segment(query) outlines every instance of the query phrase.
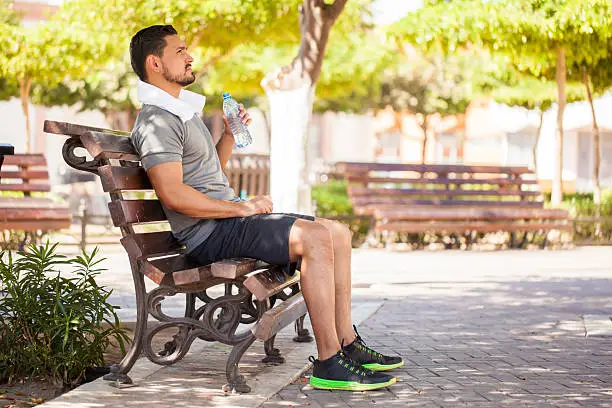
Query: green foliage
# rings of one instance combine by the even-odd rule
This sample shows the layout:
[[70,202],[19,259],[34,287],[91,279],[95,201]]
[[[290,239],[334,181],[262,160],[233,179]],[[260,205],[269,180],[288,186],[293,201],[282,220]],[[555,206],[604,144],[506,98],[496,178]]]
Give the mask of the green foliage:
[[[120,328],[119,320],[114,307],[108,301],[111,292],[96,283],[95,278],[104,270],[99,268],[99,263],[104,259],[97,259],[98,248],[88,255],[84,250],[81,255],[70,259],[55,253],[57,244],[50,246],[48,242],[43,246],[32,245],[15,260],[11,252],[0,254],[0,381],[12,381],[26,378],[49,377],[66,385],[75,385],[81,381],[87,367],[104,365],[103,353],[114,340],[125,353],[124,345],[128,338],[124,329]],[[59,269],[64,265],[73,267],[72,274]]]
[[0,100],[7,100],[11,98],[19,95],[19,88],[17,83],[13,80],[9,78],[5,77],[0,77]]
[[[228,72],[249,72],[238,63],[228,63],[229,57],[246,54],[250,49],[264,44],[278,46],[297,43],[299,39],[298,16],[297,10],[301,0],[293,0],[284,2],[227,0],[223,2],[186,0],[171,2],[164,0],[154,0],[143,2],[121,0],[110,3],[103,0],[76,0],[65,3],[59,13],[64,21],[77,21],[97,27],[96,32],[105,32],[117,39],[103,72],[87,75],[81,83],[66,85],[79,93],[93,107],[105,104],[104,109],[120,110],[127,105],[133,108],[136,103],[133,96],[128,95],[136,82],[129,65],[128,49],[130,38],[139,30],[152,24],[172,24],[187,44],[190,52],[194,57],[194,71],[205,70],[212,79],[205,76],[191,90],[203,89],[210,93],[221,93],[237,76],[227,76],[222,86],[218,86],[219,82],[214,76],[214,67],[228,65]],[[244,92],[234,89],[229,91],[239,97],[252,94],[249,90],[253,82],[247,84]],[[264,63],[270,60],[262,59]]]
[[418,114],[427,115],[439,113],[443,116],[464,113],[475,95],[473,61],[473,57],[465,53],[444,57],[439,54],[435,55],[423,55],[411,49],[394,67],[387,70],[383,79],[379,107],[383,108],[388,105],[392,106],[396,111],[408,111]]
[[[124,39],[114,44],[103,69],[90,71],[87,75],[66,82],[55,88],[33,86],[33,101],[47,105],[70,104],[80,100],[84,102],[83,109],[92,108],[107,111],[135,110],[138,104],[133,93],[135,77],[131,70],[127,53],[129,40],[136,31],[150,24],[172,24],[187,43],[194,58],[194,70],[202,76],[188,89],[213,96],[229,90],[239,101],[251,100],[261,106],[265,104],[260,81],[270,70],[290,61],[295,55],[300,38],[298,18],[298,7],[303,0],[279,1],[248,1],[230,0],[221,2],[186,0],[175,2],[160,0],[137,2],[122,0],[109,3],[102,0],[75,0],[63,4],[59,14],[62,21],[78,21],[83,24],[97,27],[96,32],[104,32],[114,38]],[[388,47],[366,22],[371,0],[351,0],[333,29],[317,93],[316,110],[331,107],[340,110],[363,111],[369,108],[368,100],[379,70],[388,64]],[[208,103],[206,109],[218,109],[219,105]]]
[[[20,16],[13,10],[13,2],[9,0],[0,0],[0,25],[18,26],[20,21]],[[6,100],[19,95],[19,90],[17,81],[13,78],[0,76],[0,100]]]
[[[607,220],[598,223],[592,219],[585,221],[578,221],[582,218],[597,217],[597,206],[595,205],[592,193],[573,193],[571,194],[564,194],[561,206],[569,211],[571,217],[576,219],[574,234],[577,241],[584,240],[603,240],[608,242],[612,240],[612,221]],[[612,218],[612,189],[602,189],[602,194],[600,212],[600,217],[605,218]],[[548,205],[550,205],[550,194],[546,194],[545,197]],[[599,223],[599,234],[597,230]]]
[[317,204],[317,214],[323,217],[330,216],[343,216],[354,215],[353,210],[348,197],[346,183],[343,181],[335,180],[331,180],[324,184],[320,184],[313,187],[311,194],[312,198]]
[[[497,102],[512,106],[517,106],[532,110],[537,109],[541,111],[547,111],[557,99],[557,88],[555,83],[547,80],[541,80],[529,75],[520,75],[510,83],[501,83],[491,91],[491,95]],[[579,83],[568,83],[566,90],[566,98],[568,103],[584,100],[585,96],[584,86]]]
[[30,27],[15,26],[0,22],[0,40],[3,40],[3,50],[0,54],[0,75],[15,80],[20,80],[31,78],[38,82],[53,85],[59,83],[67,76],[78,76],[94,68],[104,56],[105,52],[110,45],[110,38],[105,33],[99,33],[92,37],[90,29],[73,24],[66,26],[60,21],[52,19],[48,22]]
[[20,21],[21,17],[14,9],[14,5],[12,0],[0,0],[0,23],[9,24],[9,25],[18,26]]
[[559,47],[565,48],[568,67],[575,65],[592,65],[608,58],[612,50],[609,46],[612,35],[612,4],[607,0],[501,0],[496,1],[478,0],[456,0],[448,3],[441,2],[412,13],[394,25],[389,34],[397,40],[409,42],[424,50],[430,51],[441,50],[445,53],[452,53],[467,47],[481,47],[508,57],[510,62],[522,72],[529,73],[539,78],[544,77],[551,79],[556,65],[556,54]]
[[138,103],[136,97],[136,76],[133,72],[126,54],[121,60],[110,60],[104,69],[94,70],[81,78],[71,79],[66,80],[56,86],[51,87],[34,85],[32,89],[32,101],[38,104],[46,106],[66,105],[70,106],[79,103],[80,110],[99,110],[105,114],[111,111],[135,110]]

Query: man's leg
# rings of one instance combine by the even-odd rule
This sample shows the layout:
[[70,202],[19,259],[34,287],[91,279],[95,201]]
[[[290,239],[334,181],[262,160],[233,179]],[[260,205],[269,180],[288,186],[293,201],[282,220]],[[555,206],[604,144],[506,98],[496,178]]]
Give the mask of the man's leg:
[[315,221],[325,226],[330,233],[332,240],[334,259],[335,308],[335,323],[339,341],[346,345],[350,344],[355,340],[355,336],[351,319],[351,253],[352,249],[351,242],[351,233],[349,229],[346,225],[339,222],[316,217]]
[[300,279],[302,292],[307,305],[317,345],[319,360],[325,360],[337,353],[340,347],[336,330],[335,307],[334,257],[332,237],[328,229],[319,223],[306,220],[297,219],[290,230],[289,245],[289,252],[291,261],[296,261],[301,257]]
[[[345,325],[350,326],[350,248],[343,247],[342,242],[346,242],[347,233],[330,225],[326,227],[323,223],[297,219],[291,227],[289,239],[289,249],[291,261],[296,261],[301,257],[300,279],[303,296],[306,302],[318,348],[318,359],[310,358],[313,365],[313,372],[309,383],[315,388],[331,390],[353,390],[358,391],[378,389],[394,384],[397,380],[393,376],[373,372],[354,362],[344,350],[340,350],[340,344],[336,327],[347,332]],[[336,269],[335,253],[337,253],[343,258]],[[336,316],[343,320],[343,324],[336,324]],[[341,241],[335,249],[334,239]],[[344,271],[339,275],[335,270]],[[338,275],[339,283],[334,281]],[[336,305],[337,298],[341,304]]]
[[350,312],[351,308],[351,233],[347,226],[338,222],[324,219],[316,218],[315,221],[323,225],[330,231],[334,252],[334,265],[336,320],[336,326],[339,339],[345,346],[344,350],[353,360],[367,368],[378,371],[384,371],[400,367],[404,364],[403,360],[396,356],[385,356],[367,347],[361,338],[357,341],[352,325]]

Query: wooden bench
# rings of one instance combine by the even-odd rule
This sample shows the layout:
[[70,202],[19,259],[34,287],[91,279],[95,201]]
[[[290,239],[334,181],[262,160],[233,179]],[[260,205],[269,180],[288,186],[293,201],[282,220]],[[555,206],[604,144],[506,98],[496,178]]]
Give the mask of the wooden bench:
[[[59,122],[45,121],[44,132],[68,136],[63,151],[65,161],[74,168],[99,175],[104,191],[109,193],[111,200],[109,207],[114,225],[120,228],[122,235],[121,242],[129,255],[137,302],[137,323],[131,348],[120,364],[112,367],[105,379],[122,383],[131,383],[128,373],[142,350],[153,363],[164,365],[172,364],[182,359],[196,338],[233,345],[226,367],[227,385],[225,391],[249,392],[250,388],[238,371],[238,365],[243,354],[256,339],[264,340],[265,362],[278,364],[284,361],[278,349],[273,348],[275,337],[279,330],[295,321],[298,334],[294,341],[312,341],[308,331],[303,328],[306,306],[299,287],[299,272],[292,276],[285,275],[279,266],[268,265],[255,259],[230,259],[207,265],[200,265],[186,255],[183,247],[169,231],[141,232],[142,225],[155,223],[169,225],[158,199],[130,199],[130,194],[136,191],[152,191],[151,184],[127,133]],[[180,293],[186,293],[185,316],[173,317],[165,314],[161,307],[163,299]],[[152,339],[157,333],[170,328],[178,331],[160,352],[152,349]],[[214,298],[206,289],[223,284],[225,294]],[[91,156],[91,160],[76,155],[75,148],[84,147]],[[159,285],[146,293],[144,276]],[[147,328],[148,315],[158,320],[162,324]]]
[[16,230],[25,231],[25,236],[18,246],[22,251],[29,238],[37,240],[46,232],[59,230],[70,227],[72,219],[68,205],[55,202],[49,198],[41,197],[32,197],[32,192],[39,192],[46,193],[50,191],[49,176],[46,166],[46,158],[41,154],[15,154],[5,156],[0,173],[0,191],[11,192],[16,192],[20,197],[4,196],[0,197],[0,224],[3,230]]
[[[371,232],[382,236],[387,243],[398,233],[431,233],[464,234],[470,246],[474,233],[485,233],[502,231],[511,233],[511,246],[515,246],[515,232],[524,232],[521,246],[527,242],[527,235],[554,230],[572,230],[568,212],[561,209],[543,209],[543,199],[535,174],[526,167],[447,165],[395,164],[381,163],[358,163],[346,162],[336,165],[345,177],[349,198],[357,215],[371,216]],[[542,244],[546,244],[547,233]]]

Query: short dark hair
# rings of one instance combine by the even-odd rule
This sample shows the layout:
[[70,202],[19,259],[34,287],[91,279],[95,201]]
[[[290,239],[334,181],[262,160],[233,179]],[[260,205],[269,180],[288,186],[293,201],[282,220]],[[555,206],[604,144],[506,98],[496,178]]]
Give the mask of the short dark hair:
[[132,38],[130,44],[130,50],[131,64],[134,71],[142,81],[146,81],[147,77],[145,67],[145,63],[147,56],[152,54],[161,57],[166,44],[165,37],[171,35],[177,35],[177,32],[172,25],[155,25],[139,30]]

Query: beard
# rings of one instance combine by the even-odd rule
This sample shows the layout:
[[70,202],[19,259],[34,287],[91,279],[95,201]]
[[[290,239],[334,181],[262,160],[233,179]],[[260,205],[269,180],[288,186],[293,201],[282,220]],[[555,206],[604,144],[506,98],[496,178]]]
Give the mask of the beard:
[[166,66],[164,64],[162,74],[165,79],[170,82],[178,84],[182,86],[187,86],[191,84],[195,81],[195,75],[193,71],[189,73],[187,72],[180,74],[173,74],[168,71]]

